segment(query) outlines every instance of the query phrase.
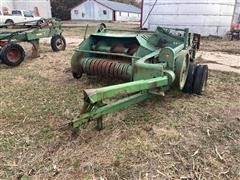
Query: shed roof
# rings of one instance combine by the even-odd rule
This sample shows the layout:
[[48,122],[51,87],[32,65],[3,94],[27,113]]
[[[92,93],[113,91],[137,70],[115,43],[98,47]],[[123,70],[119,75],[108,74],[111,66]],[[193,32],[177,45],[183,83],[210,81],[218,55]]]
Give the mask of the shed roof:
[[94,0],[97,2],[100,4],[101,4],[108,7],[113,10],[118,11],[128,12],[141,13],[141,9],[135,6],[128,4],[117,2],[106,0]]

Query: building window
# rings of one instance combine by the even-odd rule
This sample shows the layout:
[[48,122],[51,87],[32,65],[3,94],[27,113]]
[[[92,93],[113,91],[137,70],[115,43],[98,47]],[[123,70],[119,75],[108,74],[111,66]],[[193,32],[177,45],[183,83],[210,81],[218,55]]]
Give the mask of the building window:
[[105,10],[103,10],[103,14],[106,15],[107,15],[107,11]]
[[130,13],[128,13],[128,18],[130,15]]
[[119,16],[121,16],[121,12],[119,12]]
[[78,10],[74,10],[74,14],[77,15],[79,14]]
[[82,13],[82,17],[84,18],[85,17],[85,13]]

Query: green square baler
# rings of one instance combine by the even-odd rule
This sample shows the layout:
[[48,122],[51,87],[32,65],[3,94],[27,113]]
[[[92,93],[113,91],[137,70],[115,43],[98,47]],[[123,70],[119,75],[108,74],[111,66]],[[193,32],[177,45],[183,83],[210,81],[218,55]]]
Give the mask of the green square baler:
[[[108,29],[105,24],[101,24],[95,33],[92,34],[81,43],[74,51],[71,62],[72,68],[72,73],[75,78],[80,79],[83,74],[99,76],[125,80],[126,83],[95,89],[84,90],[84,104],[81,113],[80,118],[71,122],[71,124],[75,129],[93,120],[97,120],[97,128],[102,129],[102,117],[110,113],[118,111],[157,95],[161,95],[170,90],[175,90],[184,91],[189,93],[202,94],[205,87],[208,75],[208,67],[205,65],[195,65],[195,59],[196,53],[200,45],[200,34],[189,33],[189,29],[171,29],[158,27],[155,32],[130,30],[126,31],[124,30]],[[107,98],[121,98],[114,102],[106,103]]]

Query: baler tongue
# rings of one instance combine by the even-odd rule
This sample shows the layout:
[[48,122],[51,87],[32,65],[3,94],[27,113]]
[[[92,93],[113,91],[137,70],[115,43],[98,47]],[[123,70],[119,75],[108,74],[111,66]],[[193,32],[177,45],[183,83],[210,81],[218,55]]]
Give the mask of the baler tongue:
[[[95,89],[84,90],[84,94],[85,98],[84,99],[85,103],[80,119],[73,121],[73,125],[75,128],[80,126],[84,122],[88,122],[88,120],[100,118],[104,115],[121,110],[130,106],[138,103],[143,101],[152,96],[152,93],[148,91],[150,90],[158,88],[168,85],[169,81],[167,76],[162,76],[164,77],[160,77],[147,80],[140,80],[122,84],[106,87]],[[106,105],[103,101],[107,99],[120,97],[121,98],[129,94],[131,95],[112,103]]]
[[[72,127],[77,128],[95,119],[97,120],[97,126],[100,130],[103,126],[102,121],[103,116],[113,112],[116,112],[141,102],[153,96],[161,94],[162,96],[167,91],[172,89],[182,90],[187,82],[187,77],[193,79],[194,74],[188,72],[192,66],[189,61],[194,61],[195,55],[199,47],[199,35],[189,33],[187,29],[169,29],[157,28],[156,32],[136,31],[131,30],[126,32],[112,29],[107,29],[105,25],[101,25],[99,29],[82,42],[73,54],[71,63],[73,76],[78,79],[84,74],[90,75],[111,77],[117,79],[122,79],[130,82],[101,88],[84,90],[84,104],[79,119],[72,121]],[[206,81],[206,76],[200,75],[202,79]],[[106,99],[111,99],[110,103],[106,103]],[[171,31],[177,31],[176,35]]]
[[169,81],[167,76],[162,76],[164,77],[159,77],[146,80],[140,80],[122,84],[105,87],[97,89],[93,89],[85,90],[84,91],[85,98],[87,98],[89,102],[89,103],[93,104],[104,100],[110,98],[117,97],[130,94],[157,88],[161,87],[166,86],[168,85]]

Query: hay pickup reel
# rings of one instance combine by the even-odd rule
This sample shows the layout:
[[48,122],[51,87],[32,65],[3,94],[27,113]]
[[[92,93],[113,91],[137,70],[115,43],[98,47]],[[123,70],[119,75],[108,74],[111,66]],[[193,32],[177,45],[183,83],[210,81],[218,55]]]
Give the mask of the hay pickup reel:
[[[12,66],[17,66],[22,63],[25,58],[25,52],[21,45],[16,43],[23,42],[28,42],[32,44],[32,52],[31,57],[36,58],[40,56],[39,51],[39,39],[48,37],[52,37],[51,42],[51,46],[53,51],[65,50],[66,46],[66,42],[62,34],[63,30],[62,29],[62,23],[54,19],[43,19],[36,21],[31,21],[23,23],[19,23],[8,25],[0,25],[0,28],[4,29],[4,31],[0,32],[0,61],[7,65]],[[15,29],[7,32],[5,28],[9,29],[9,27],[14,27],[14,26],[21,29]]]
[[[80,79],[83,74],[122,79],[128,82],[122,84],[114,85],[97,89],[88,89],[83,91],[84,95],[84,104],[81,113],[80,118],[71,122],[71,124],[74,128],[78,128],[95,119],[100,130],[103,126],[102,121],[103,116],[113,112],[116,112],[141,102],[157,95],[163,95],[170,90],[177,90],[201,95],[205,87],[208,76],[208,67],[205,65],[194,65],[195,55],[200,45],[200,35],[189,33],[189,29],[169,29],[158,27],[156,32],[138,31],[129,30],[129,31],[109,29],[102,23],[97,31],[84,40],[74,51],[71,62],[72,68],[72,73],[75,78]],[[119,98],[117,101],[107,104],[106,99]]]

